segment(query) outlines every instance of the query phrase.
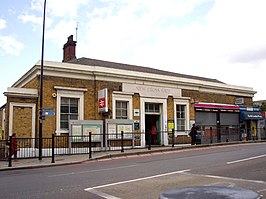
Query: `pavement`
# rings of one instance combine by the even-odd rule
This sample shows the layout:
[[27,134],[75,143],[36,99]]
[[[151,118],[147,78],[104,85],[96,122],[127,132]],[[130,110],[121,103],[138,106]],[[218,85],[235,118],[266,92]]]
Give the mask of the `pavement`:
[[116,151],[92,152],[92,158],[89,158],[89,154],[85,154],[63,155],[56,155],[54,164],[51,157],[44,157],[40,161],[38,157],[34,158],[21,159],[13,160],[12,158],[12,164],[10,168],[8,161],[0,161],[0,171],[8,170],[21,169],[26,169],[46,167],[65,165],[74,164],[79,164],[88,161],[100,161],[104,159],[125,158],[131,156],[139,156],[150,155],[158,153],[158,154],[167,153],[180,150],[197,148],[202,147],[210,147],[220,145],[226,145],[239,144],[243,142],[226,142],[228,143],[209,144],[205,144],[195,145],[191,146],[190,144],[182,145],[177,145],[173,147],[169,146],[158,147],[152,146],[149,151],[148,148],[126,149],[125,148],[124,152]]
[[65,165],[74,164],[79,164],[88,161],[100,161],[105,159],[124,158],[131,156],[137,156],[150,155],[156,153],[168,153],[172,151],[190,148],[197,147],[189,145],[180,145],[173,147],[169,146],[159,147],[151,147],[151,151],[147,148],[125,149],[124,152],[118,151],[114,151],[92,152],[92,158],[89,158],[89,154],[84,154],[62,155],[55,155],[55,160],[52,164],[52,157],[44,157],[40,161],[38,157],[33,158],[15,159],[17,160],[12,159],[12,164],[10,168],[8,161],[0,161],[0,171],[8,170],[21,169],[26,169],[46,167]]

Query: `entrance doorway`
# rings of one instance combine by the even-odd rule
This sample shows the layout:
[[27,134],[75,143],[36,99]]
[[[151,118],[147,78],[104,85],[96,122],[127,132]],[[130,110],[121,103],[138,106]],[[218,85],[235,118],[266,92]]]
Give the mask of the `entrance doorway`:
[[161,142],[160,137],[161,137],[160,132],[161,123],[160,122],[160,115],[149,114],[145,114],[145,132],[146,132],[145,136],[145,140],[147,144],[149,144],[151,140],[151,145],[160,145]]

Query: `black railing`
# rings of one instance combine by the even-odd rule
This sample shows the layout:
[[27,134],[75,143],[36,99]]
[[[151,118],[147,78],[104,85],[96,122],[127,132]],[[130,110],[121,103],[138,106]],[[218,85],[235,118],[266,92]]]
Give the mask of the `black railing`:
[[[189,135],[190,130],[179,131],[175,130],[169,131],[160,131],[152,134],[151,132],[137,133],[128,132],[110,133],[106,135],[91,133],[86,136],[56,136],[54,135],[50,138],[42,138],[42,157],[53,157],[51,162],[55,162],[54,155],[88,154],[91,159],[94,152],[111,151],[119,151],[124,152],[124,150],[131,149],[147,148],[149,150],[153,147],[158,146],[173,147],[184,144],[191,145],[191,138]],[[245,130],[233,127],[222,127],[218,129],[214,126],[202,126],[198,128],[196,138],[196,144],[210,144],[220,142],[249,141],[247,140],[266,140],[266,133],[265,128],[259,129],[251,129]],[[0,160],[11,160],[15,158],[15,152],[18,159],[27,158],[37,158],[39,153],[39,138],[24,138],[16,137],[17,148],[16,146],[17,151],[12,151],[10,145],[11,141],[11,137],[6,140],[0,140]],[[101,138],[105,137],[105,139]]]

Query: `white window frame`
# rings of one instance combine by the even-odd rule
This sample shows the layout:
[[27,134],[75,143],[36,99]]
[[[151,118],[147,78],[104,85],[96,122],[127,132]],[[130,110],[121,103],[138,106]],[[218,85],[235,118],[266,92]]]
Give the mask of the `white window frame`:
[[185,105],[186,109],[185,107],[185,131],[183,132],[179,132],[179,134],[187,134],[187,130],[189,130],[189,100],[181,99],[174,99],[174,117],[175,129],[177,129],[177,124],[176,120],[177,122],[176,111],[176,106],[179,105]]
[[[61,114],[60,110],[61,104],[61,99],[62,97],[71,98],[78,98],[79,100],[78,106],[78,111],[79,115],[78,120],[83,120],[84,118],[84,92],[88,90],[87,89],[83,89],[77,88],[78,89],[72,88],[68,88],[70,89],[63,87],[54,87],[58,89],[57,92],[57,101],[56,114],[57,112],[56,119],[56,134],[59,135],[62,133],[69,133],[69,130],[67,130],[61,129],[60,124],[60,118]],[[77,91],[74,91],[75,90]]]
[[127,109],[128,113],[128,119],[132,119],[133,118],[132,101],[132,94],[130,94],[124,93],[126,94],[120,93],[113,93],[112,96],[112,108],[113,106],[112,111],[113,109],[112,114],[113,119],[116,119],[116,101],[126,101],[128,106],[127,105],[128,111]]

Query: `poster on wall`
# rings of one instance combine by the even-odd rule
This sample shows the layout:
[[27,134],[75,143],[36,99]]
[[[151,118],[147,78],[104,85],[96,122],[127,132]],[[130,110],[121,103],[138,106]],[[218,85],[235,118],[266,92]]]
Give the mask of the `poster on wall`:
[[78,125],[72,125],[72,133],[71,137],[72,135],[72,140],[73,142],[77,142],[82,141],[82,125],[76,124]]
[[168,131],[173,131],[171,130],[175,128],[174,125],[174,121],[172,120],[168,120]]
[[119,124],[117,125],[118,127],[118,138],[121,139],[121,131],[125,132],[124,133],[124,139],[131,139],[132,137],[133,132],[133,128],[131,124]]
[[86,138],[87,140],[90,132],[91,132],[92,136],[92,141],[100,141],[101,139],[101,127],[98,125],[83,125],[83,136],[87,137]]
[[117,129],[116,124],[111,123],[109,124],[108,125],[108,139],[117,139]]

